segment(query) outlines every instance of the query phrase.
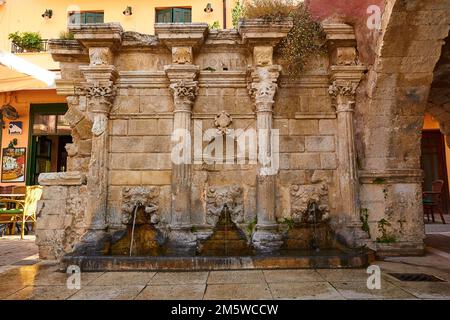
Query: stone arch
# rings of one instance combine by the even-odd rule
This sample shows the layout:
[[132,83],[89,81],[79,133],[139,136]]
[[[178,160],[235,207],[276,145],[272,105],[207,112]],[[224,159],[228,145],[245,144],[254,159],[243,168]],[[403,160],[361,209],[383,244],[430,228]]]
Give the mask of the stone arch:
[[[448,36],[450,25],[450,0],[407,1],[403,0],[387,0],[377,46],[376,59],[360,89],[357,101],[357,145],[360,168],[361,192],[360,196],[361,206],[373,209],[369,219],[373,240],[380,235],[377,229],[377,222],[384,218],[390,222],[389,231],[396,237],[396,243],[387,245],[374,244],[381,254],[384,250],[388,254],[423,253],[423,240],[424,236],[421,197],[420,143],[424,114],[429,108],[432,114],[436,115],[436,110],[430,109],[428,100],[436,66],[440,58],[444,40]],[[441,121],[441,127],[445,127],[442,116],[436,118]]]

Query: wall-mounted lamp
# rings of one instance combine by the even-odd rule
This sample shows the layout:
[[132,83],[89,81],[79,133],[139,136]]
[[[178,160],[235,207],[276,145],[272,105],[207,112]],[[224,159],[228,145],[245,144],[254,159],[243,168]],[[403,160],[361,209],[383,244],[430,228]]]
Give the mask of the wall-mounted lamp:
[[131,6],[127,6],[125,10],[123,11],[123,15],[127,16],[131,16],[132,14],[132,8]]
[[206,13],[212,13],[213,11],[212,4],[210,3],[209,2],[204,10]]
[[4,129],[5,127],[5,123],[3,119],[5,117],[10,120],[17,120],[19,117],[19,115],[15,108],[8,103],[7,103],[0,108],[0,124]]
[[52,18],[53,14],[53,10],[51,9],[46,9],[44,13],[42,15],[43,18],[47,20]]

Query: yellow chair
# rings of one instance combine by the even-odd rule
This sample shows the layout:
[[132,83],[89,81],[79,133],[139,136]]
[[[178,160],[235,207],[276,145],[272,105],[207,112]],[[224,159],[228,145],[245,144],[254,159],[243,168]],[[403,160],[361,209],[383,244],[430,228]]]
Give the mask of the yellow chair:
[[37,203],[40,199],[42,195],[42,186],[26,186],[26,196],[24,201],[19,200],[5,199],[0,199],[0,224],[13,224],[13,232],[15,229],[16,223],[22,223],[21,235],[21,239],[24,239],[25,225],[27,222],[31,222],[34,224],[36,221],[36,215]]

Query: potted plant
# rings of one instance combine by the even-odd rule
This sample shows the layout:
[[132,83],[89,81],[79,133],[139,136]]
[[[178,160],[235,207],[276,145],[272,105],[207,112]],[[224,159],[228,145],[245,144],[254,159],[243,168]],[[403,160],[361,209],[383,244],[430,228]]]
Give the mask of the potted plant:
[[13,44],[14,44],[21,49],[20,52],[38,52],[43,50],[43,47],[41,35],[37,32],[19,32],[18,31],[9,34],[8,39],[12,40]]

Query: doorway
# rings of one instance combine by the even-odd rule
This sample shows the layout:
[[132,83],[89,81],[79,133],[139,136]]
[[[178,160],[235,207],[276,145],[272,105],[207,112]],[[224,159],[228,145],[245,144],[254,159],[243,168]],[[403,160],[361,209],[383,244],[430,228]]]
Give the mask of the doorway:
[[71,131],[70,127],[64,117],[68,107],[64,104],[48,104],[44,105],[38,104],[32,104],[30,112],[30,127],[29,164],[27,178],[27,185],[37,185],[39,174],[49,172],[63,172],[67,170],[67,152],[64,145],[72,142]]
[[431,191],[433,181],[438,180],[443,180],[444,182],[442,193],[442,208],[445,213],[448,213],[449,195],[447,171],[445,148],[445,142],[444,137],[440,131],[441,130],[423,130],[422,135],[421,150],[422,148],[421,166],[424,173],[423,190],[426,191]]

